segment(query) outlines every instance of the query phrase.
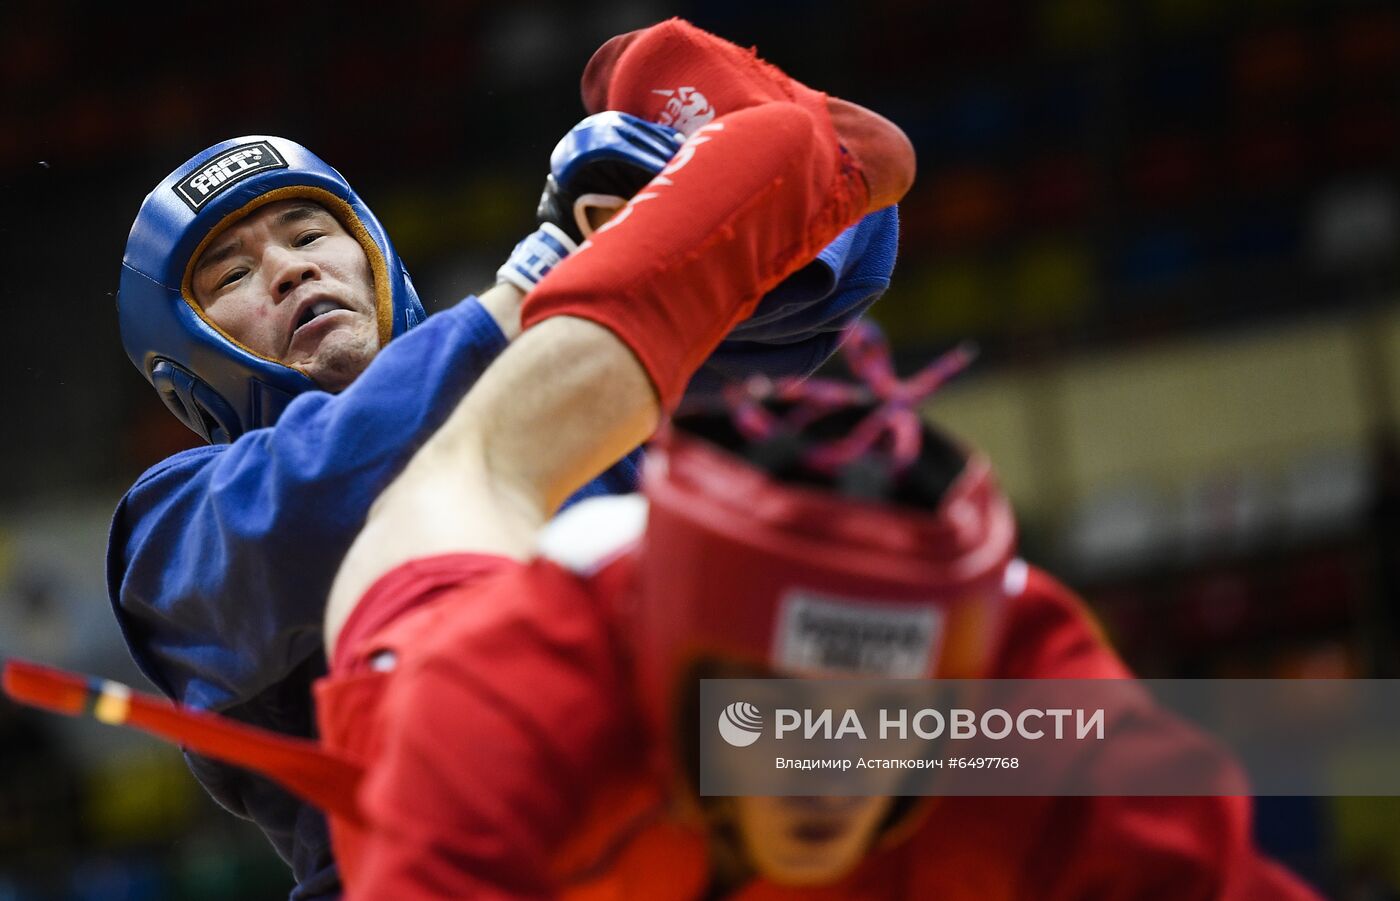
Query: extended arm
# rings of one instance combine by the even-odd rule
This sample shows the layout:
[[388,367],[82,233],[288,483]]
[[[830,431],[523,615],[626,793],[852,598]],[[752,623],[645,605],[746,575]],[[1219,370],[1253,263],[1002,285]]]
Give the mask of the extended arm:
[[[760,299],[868,211],[869,196],[858,165],[843,153],[825,113],[792,103],[777,77],[764,70],[764,87],[777,80],[779,90],[748,99],[697,128],[671,164],[583,247],[552,270],[526,299],[523,333],[379,499],[336,576],[325,627],[335,663],[320,702],[324,733],[333,744],[363,748],[372,762],[365,795],[366,827],[343,857],[361,869],[347,876],[348,897],[463,897],[542,897],[548,893],[550,854],[597,778],[610,741],[626,723],[622,657],[611,643],[612,607],[558,568],[530,561],[538,527],[572,489],[653,429],[662,411],[675,407],[691,374]],[[360,687],[384,693],[372,708],[351,694]],[[742,65],[730,73],[739,80],[756,74]]]
[[528,331],[483,378],[443,426],[377,500],[335,580],[327,612],[326,639],[330,648],[355,603],[378,577],[402,562],[441,553],[468,550],[525,560],[532,554],[536,531],[571,492],[648,437],[656,426],[660,406],[642,365],[613,333],[589,321],[557,316]]
[[660,408],[674,406],[694,370],[730,330],[752,312],[760,299],[864,214],[868,198],[861,170],[842,155],[829,120],[788,102],[763,100],[699,128],[668,167],[587,244],[548,275],[525,303],[525,335],[486,375],[459,410],[377,502],[336,578],[327,612],[326,635],[329,649],[359,599],[377,579],[411,559],[451,552],[492,553],[519,559],[529,555],[539,525],[575,487],[652,431]]

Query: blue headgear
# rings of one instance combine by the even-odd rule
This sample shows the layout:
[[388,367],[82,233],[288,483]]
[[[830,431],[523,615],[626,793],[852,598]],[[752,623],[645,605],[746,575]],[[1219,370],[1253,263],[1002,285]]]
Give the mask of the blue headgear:
[[377,299],[380,346],[427,318],[409,277],[380,223],[340,174],[296,142],[269,136],[250,136],[224,141],[201,152],[166,177],[144,201],[131,230],[125,250],[117,302],[122,341],[127,354],[179,420],[211,443],[230,442],[248,430],[272,425],[293,396],[317,387],[305,374],[241,345],[211,322],[196,303],[191,287],[192,265],[207,245],[229,226],[264,204],[287,199],[308,199],[325,207],[362,246],[370,263]]

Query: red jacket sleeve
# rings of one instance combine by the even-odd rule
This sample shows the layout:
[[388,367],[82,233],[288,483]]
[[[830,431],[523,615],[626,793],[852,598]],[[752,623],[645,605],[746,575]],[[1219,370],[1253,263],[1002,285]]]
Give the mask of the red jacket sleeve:
[[630,758],[627,693],[620,679],[620,660],[606,611],[575,577],[546,562],[525,565],[503,561],[492,574],[476,576],[396,621],[382,635],[399,659],[371,715],[355,727],[374,734],[360,745],[369,767],[359,798],[369,829],[355,841],[355,860],[346,867],[348,899],[540,899],[552,897],[550,864],[569,824],[576,823],[603,775]]
[[[1036,887],[1036,896],[1050,900],[1163,898],[1223,901],[1285,901],[1322,897],[1293,875],[1262,855],[1251,839],[1251,798],[1239,795],[1208,797],[1064,797],[1053,802],[1045,841],[1034,850],[1027,866],[1027,885]],[[1030,569],[1024,591],[1013,600],[993,675],[999,678],[1132,678],[1132,673],[1109,646],[1099,626],[1080,599],[1042,571]],[[1213,749],[1204,736],[1162,712],[1147,710],[1109,720],[1119,740],[1107,746],[1115,749],[1088,764],[1099,768],[1170,766],[1189,756],[1218,769],[1222,785],[1237,779],[1233,764]]]

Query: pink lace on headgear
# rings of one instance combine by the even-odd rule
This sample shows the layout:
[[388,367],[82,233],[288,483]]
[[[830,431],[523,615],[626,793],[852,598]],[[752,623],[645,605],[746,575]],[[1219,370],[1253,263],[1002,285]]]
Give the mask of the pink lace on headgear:
[[[879,452],[885,457],[891,474],[900,474],[918,459],[922,446],[922,429],[917,407],[972,363],[978,352],[974,343],[964,341],[906,380],[897,377],[887,341],[876,325],[860,320],[848,328],[842,343],[843,355],[858,384],[822,378],[770,380],[761,376],[727,389],[725,399],[737,429],[752,443],[762,443],[782,434],[799,434],[810,424],[843,408],[874,403],[874,409],[843,437],[811,446],[802,453],[801,462],[811,471],[833,476],[855,461]],[[781,415],[764,406],[763,401],[772,399],[792,404]]]

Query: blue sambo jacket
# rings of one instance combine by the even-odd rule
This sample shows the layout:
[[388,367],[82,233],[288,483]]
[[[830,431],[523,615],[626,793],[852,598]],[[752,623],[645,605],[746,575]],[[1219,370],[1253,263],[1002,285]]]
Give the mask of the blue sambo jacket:
[[[274,427],[250,431],[231,444],[196,448],[176,454],[145,472],[118,505],[112,522],[107,561],[109,593],[126,643],[141,670],[166,695],[194,707],[216,710],[246,722],[298,736],[315,735],[310,684],[326,672],[321,633],[324,605],[334,574],[374,500],[507,344],[501,331],[471,296],[391,342],[348,389],[337,395],[311,391],[293,400]],[[809,374],[835,350],[843,326],[856,318],[889,286],[898,234],[896,210],[874,212],[837,238],[816,260],[762,299],[757,311],[724,342],[692,384],[692,393],[747,374]],[[234,813],[254,820],[294,871],[294,900],[338,897],[339,885],[324,819],[314,810],[259,776],[190,755],[191,770],[217,801]],[[582,490],[578,497],[636,490],[640,450]]]

